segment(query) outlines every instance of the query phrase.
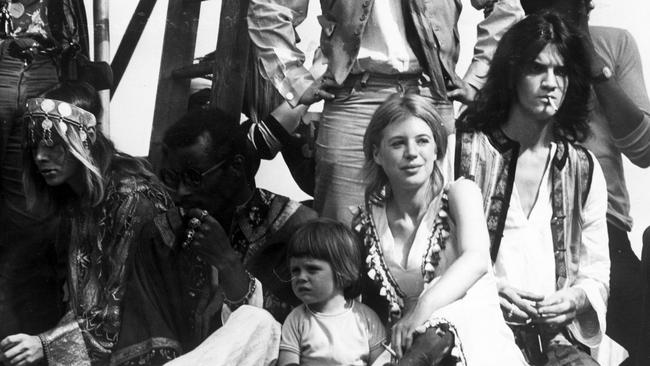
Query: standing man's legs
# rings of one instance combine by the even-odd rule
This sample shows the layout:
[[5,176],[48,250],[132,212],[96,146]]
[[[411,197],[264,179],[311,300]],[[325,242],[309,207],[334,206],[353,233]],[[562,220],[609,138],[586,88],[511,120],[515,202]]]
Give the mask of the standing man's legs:
[[54,326],[61,316],[62,304],[60,297],[60,285],[57,276],[57,263],[54,246],[55,221],[44,217],[41,213],[27,210],[22,182],[23,161],[22,146],[24,134],[20,117],[26,99],[40,94],[58,82],[58,70],[53,59],[47,56],[38,55],[30,62],[8,55],[6,42],[0,53],[0,125],[2,129],[0,136],[0,338],[10,334],[23,332],[33,334],[39,333]]
[[631,248],[627,232],[609,223],[608,224],[609,244],[611,265],[610,274],[610,291],[607,315],[607,335],[631,353],[640,335],[641,317],[643,313],[643,305],[641,275],[641,262]]

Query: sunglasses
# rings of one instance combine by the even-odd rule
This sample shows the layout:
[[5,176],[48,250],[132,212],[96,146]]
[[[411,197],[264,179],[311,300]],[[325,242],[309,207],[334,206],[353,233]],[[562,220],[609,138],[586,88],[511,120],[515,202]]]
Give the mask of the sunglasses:
[[187,188],[195,189],[201,186],[202,180],[204,177],[216,171],[229,160],[225,159],[202,172],[200,172],[193,168],[189,168],[179,173],[173,170],[166,168],[160,169],[160,177],[163,183],[168,187],[172,189],[177,189],[181,181]]

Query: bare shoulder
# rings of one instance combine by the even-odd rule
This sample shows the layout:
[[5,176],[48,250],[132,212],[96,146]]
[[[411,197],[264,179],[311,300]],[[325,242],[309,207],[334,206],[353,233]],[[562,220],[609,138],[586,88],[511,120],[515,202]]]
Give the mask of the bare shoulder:
[[481,214],[482,216],[482,195],[477,185],[472,181],[464,178],[460,178],[449,185],[447,193],[450,213],[455,222],[463,218],[469,218]]
[[464,178],[460,178],[455,181],[449,184],[449,187],[447,191],[447,195],[450,200],[455,199],[463,200],[468,196],[480,196],[481,193],[476,183],[471,180]]

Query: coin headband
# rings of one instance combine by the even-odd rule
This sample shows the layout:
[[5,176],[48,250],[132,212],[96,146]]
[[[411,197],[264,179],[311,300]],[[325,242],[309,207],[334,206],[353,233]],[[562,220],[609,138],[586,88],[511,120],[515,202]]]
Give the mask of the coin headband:
[[51,130],[57,122],[60,131],[64,134],[66,133],[69,125],[77,129],[81,140],[85,144],[87,144],[88,134],[88,129],[96,127],[96,120],[93,114],[83,109],[62,101],[44,98],[32,98],[27,100],[26,111],[23,117],[28,118],[33,122],[29,129],[36,127],[36,121],[34,118],[42,118],[41,125],[43,132],[42,140],[47,146],[51,146],[53,142],[51,138]]

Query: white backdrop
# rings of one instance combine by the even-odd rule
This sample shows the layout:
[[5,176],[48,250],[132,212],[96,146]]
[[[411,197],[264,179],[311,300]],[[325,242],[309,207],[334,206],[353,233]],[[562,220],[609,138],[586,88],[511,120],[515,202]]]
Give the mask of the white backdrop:
[[[111,103],[111,137],[120,149],[135,155],[147,155],[153,113],[167,5],[169,0],[159,0],[118,90]],[[591,24],[613,26],[628,29],[636,39],[643,58],[646,85],[650,85],[650,37],[647,32],[650,15],[650,3],[642,0],[594,0],[596,7],[591,16]],[[650,191],[646,188],[650,181],[650,171],[640,169],[626,162],[626,172],[628,184],[632,197],[632,215],[635,220],[635,228],[631,236],[634,247],[640,247],[640,234],[650,223]],[[283,161],[279,158],[270,162],[264,162],[258,175],[258,185],[299,200],[309,198],[293,183]],[[215,49],[221,0],[212,0],[203,2],[197,42],[196,56],[200,56]],[[467,0],[459,24],[461,39],[461,54],[457,70],[460,75],[464,74],[470,59],[475,36],[475,24],[482,18],[482,13],[472,8]],[[111,52],[114,53],[137,4],[135,0],[110,0],[110,12]],[[312,0],[308,18],[298,29],[303,41],[301,47],[309,54],[313,53],[320,31],[316,19],[319,9],[319,1]],[[92,16],[92,0],[85,0],[89,16]]]

